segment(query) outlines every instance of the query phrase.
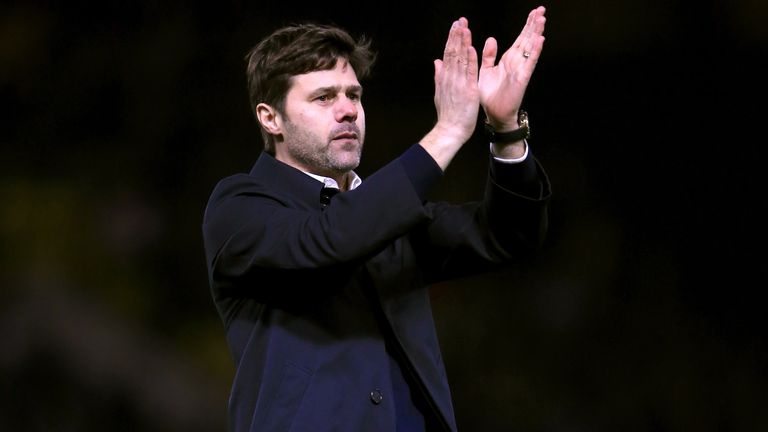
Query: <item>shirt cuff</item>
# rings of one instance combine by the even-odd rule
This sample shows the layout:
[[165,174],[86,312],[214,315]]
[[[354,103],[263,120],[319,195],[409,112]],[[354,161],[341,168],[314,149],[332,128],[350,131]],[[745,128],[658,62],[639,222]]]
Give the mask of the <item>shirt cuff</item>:
[[490,160],[491,160],[490,168],[491,178],[500,186],[514,193],[537,199],[541,197],[542,191],[542,184],[540,180],[539,171],[534,157],[529,155],[528,147],[526,142],[526,151],[522,158],[510,159],[497,158],[491,154]]
[[489,146],[491,154],[495,160],[504,163],[508,163],[512,164],[519,163],[523,161],[527,158],[529,152],[528,149],[529,147],[526,140],[523,140],[525,149],[524,153],[521,157],[517,158],[509,158],[511,159],[497,157],[493,152],[493,143],[489,143]]

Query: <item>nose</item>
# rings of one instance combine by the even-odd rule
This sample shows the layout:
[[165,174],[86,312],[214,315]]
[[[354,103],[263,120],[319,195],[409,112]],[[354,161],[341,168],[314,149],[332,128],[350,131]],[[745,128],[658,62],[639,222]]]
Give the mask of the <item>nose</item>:
[[340,122],[347,121],[356,121],[358,114],[358,101],[353,100],[343,95],[338,101],[336,107],[336,120]]

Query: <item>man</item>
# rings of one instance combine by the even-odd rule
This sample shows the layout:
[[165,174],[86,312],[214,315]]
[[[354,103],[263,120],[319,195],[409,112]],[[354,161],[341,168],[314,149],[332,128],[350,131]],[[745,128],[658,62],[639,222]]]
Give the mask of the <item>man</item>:
[[[279,29],[256,46],[248,57],[249,90],[254,113],[262,129],[266,148],[248,174],[235,175],[218,182],[204,215],[203,232],[212,295],[224,323],[236,370],[229,403],[230,430],[355,431],[456,430],[449,388],[435,332],[426,286],[439,280],[484,271],[534,250],[541,243],[546,228],[546,204],[550,195],[548,179],[525,142],[527,125],[521,118],[520,103],[543,46],[544,7],[533,9],[519,37],[496,64],[497,42],[491,37],[485,42],[480,66],[465,17],[452,23],[442,59],[434,62],[436,125],[420,141],[363,181],[353,170],[358,166],[366,132],[360,80],[367,74],[374,58],[366,40],[355,40],[341,28],[306,24]],[[490,169],[484,200],[460,205],[427,202],[427,196],[455,155],[473,133],[481,105],[491,130]]]

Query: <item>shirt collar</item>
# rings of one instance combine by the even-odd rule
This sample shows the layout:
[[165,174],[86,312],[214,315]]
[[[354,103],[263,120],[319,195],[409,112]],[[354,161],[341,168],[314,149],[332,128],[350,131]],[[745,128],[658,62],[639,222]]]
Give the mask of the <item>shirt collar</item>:
[[[314,174],[307,172],[303,172],[313,178],[323,183],[327,187],[333,188],[340,189],[339,185],[334,179]],[[352,179],[350,185],[349,190],[352,190],[356,188],[362,183],[362,179],[353,171],[351,171]]]

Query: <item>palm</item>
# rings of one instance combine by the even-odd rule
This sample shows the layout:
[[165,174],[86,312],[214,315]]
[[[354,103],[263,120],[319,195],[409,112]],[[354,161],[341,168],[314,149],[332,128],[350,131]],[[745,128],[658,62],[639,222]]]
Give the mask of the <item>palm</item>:
[[486,112],[487,116],[494,119],[505,119],[515,115],[520,106],[532,72],[523,64],[502,58],[498,65],[488,68],[481,68],[479,76],[479,83],[480,101]]
[[480,95],[480,102],[490,122],[497,127],[509,127],[516,123],[517,114],[523,99],[525,92],[542,49],[544,40],[543,33],[545,21],[543,6],[532,10],[522,31],[510,48],[501,57],[498,63],[495,63],[498,52],[497,41],[493,38],[488,38],[483,49],[481,67],[479,73],[478,87]]

